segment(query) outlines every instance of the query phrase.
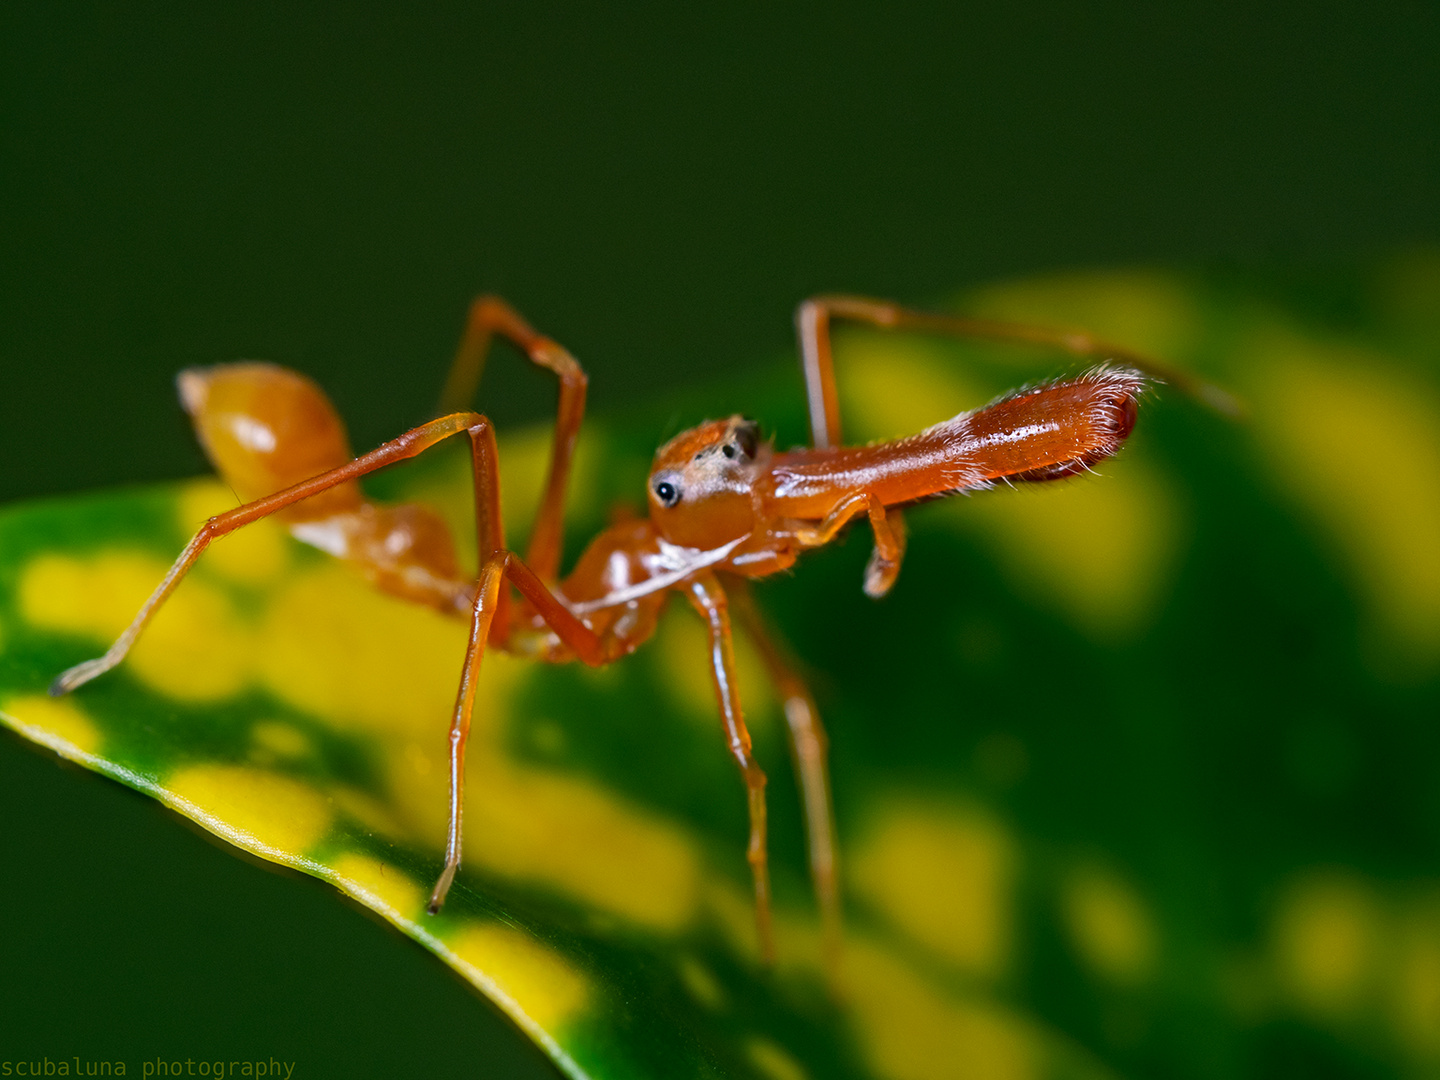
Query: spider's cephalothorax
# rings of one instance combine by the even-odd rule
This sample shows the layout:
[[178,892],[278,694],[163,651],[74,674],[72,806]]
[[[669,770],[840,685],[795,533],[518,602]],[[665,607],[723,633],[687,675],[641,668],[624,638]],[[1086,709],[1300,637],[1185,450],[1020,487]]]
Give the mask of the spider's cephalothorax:
[[750,534],[756,526],[755,479],[767,467],[772,448],[759,442],[758,424],[736,415],[726,420],[710,421],[674,437],[656,452],[649,481],[649,505],[651,518],[661,536],[670,543],[688,547],[709,547]]

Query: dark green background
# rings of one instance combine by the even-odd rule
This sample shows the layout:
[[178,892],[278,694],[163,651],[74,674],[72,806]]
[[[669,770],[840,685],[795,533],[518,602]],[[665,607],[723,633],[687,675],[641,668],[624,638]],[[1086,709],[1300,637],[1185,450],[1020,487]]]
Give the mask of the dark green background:
[[[173,398],[172,373],[184,365],[259,356],[303,367],[331,390],[361,447],[380,441],[428,413],[470,295],[501,290],[587,364],[597,412],[758,367],[789,347],[791,306],[806,293],[845,288],[925,302],[972,282],[1075,265],[1324,263],[1440,239],[1440,8],[1419,4],[1253,9],[1251,5],[985,5],[654,8],[437,7],[427,16],[283,6],[66,7],[7,3],[0,14],[0,500],[187,475],[204,468]],[[5,736],[0,757],[0,1057],[276,1056],[301,1062],[297,1076],[460,1076],[483,1054],[499,1076],[545,1068],[434,959],[348,910],[324,886],[256,871],[119,786],[61,767]],[[483,404],[500,421],[542,417],[550,387],[514,364],[497,365]]]

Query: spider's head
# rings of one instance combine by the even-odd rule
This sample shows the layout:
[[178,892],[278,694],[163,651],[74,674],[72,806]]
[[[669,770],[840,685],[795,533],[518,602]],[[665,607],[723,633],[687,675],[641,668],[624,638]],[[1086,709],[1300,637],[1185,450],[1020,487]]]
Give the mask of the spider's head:
[[757,423],[734,415],[727,420],[709,421],[675,437],[657,451],[647,487],[650,516],[661,536],[672,543],[687,547],[714,548],[751,532],[755,524],[751,490],[755,478],[770,455],[771,446],[760,442]]

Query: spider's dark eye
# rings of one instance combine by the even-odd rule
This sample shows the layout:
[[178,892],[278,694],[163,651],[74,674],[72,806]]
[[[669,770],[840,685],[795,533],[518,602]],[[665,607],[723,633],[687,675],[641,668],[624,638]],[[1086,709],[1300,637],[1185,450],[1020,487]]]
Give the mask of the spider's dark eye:
[[758,425],[751,420],[735,426],[734,437],[740,451],[745,458],[753,460],[758,449],[759,438]]
[[737,451],[736,447],[732,444],[725,444],[722,448],[722,452],[726,458],[732,459],[736,457]]
[[654,491],[657,497],[665,507],[672,507],[679,501],[680,493],[677,487],[669,481],[661,481],[655,485]]

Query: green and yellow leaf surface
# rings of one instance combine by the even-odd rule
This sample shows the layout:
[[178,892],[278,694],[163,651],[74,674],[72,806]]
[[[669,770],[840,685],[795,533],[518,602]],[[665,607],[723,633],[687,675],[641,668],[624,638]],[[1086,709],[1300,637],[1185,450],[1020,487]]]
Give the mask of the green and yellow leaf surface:
[[[1163,386],[1146,398],[1132,443],[1094,477],[954,498],[913,511],[908,559],[893,595],[876,604],[860,594],[864,531],[756,592],[803,662],[830,734],[847,919],[841,977],[826,979],[783,716],[752,646],[740,641],[741,691],[770,783],[778,962],[760,964],[750,901],[743,788],[720,738],[701,624],[674,604],[653,643],[607,670],[538,666],[493,653],[485,661],[468,764],[465,864],[442,914],[424,913],[446,826],[446,737],[467,626],[373,591],[354,574],[265,521],[214,544],[120,668],[64,699],[45,694],[56,673],[103,650],[127,623],[198,524],[235,500],[214,478],[13,506],[0,511],[0,719],[21,736],[146,793],[252,854],[324,878],[468,979],[573,1077],[950,1078],[1255,1075],[1301,1063],[1343,1071],[1358,1062],[1407,1076],[1440,1073],[1440,262],[1412,257],[1322,290],[1302,281],[1144,272],[1076,275],[995,287],[965,296],[964,311],[1089,329],[1217,381],[1246,401],[1246,417],[1228,421]],[[853,441],[910,433],[1059,367],[1051,357],[858,331],[837,337],[845,430]],[[583,437],[569,514],[571,559],[617,501],[639,503],[650,451],[680,423],[745,410],[787,444],[804,438],[798,375],[778,365],[773,375],[642,413],[592,419]],[[465,454],[442,450],[373,481],[375,495],[429,502],[471,538]],[[546,432],[523,431],[501,441],[502,489],[511,541],[523,536],[545,462]]]

